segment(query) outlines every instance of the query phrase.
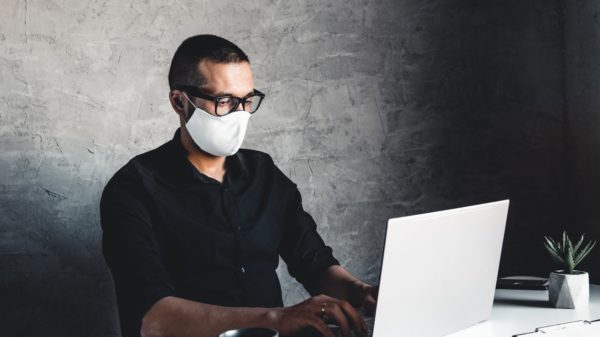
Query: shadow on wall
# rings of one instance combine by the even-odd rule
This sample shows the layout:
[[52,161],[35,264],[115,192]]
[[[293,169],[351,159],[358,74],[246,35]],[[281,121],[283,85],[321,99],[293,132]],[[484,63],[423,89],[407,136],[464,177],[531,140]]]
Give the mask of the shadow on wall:
[[0,263],[2,304],[0,308],[3,333],[16,337],[47,336],[120,336],[118,320],[114,306],[114,291],[110,273],[104,263],[100,247],[100,228],[97,222],[97,204],[88,205],[76,212],[61,214],[62,200],[50,197],[42,190],[38,197],[25,201],[16,201],[4,198],[0,199],[0,208],[5,218],[0,235],[0,245],[3,249]]
[[410,183],[418,189],[419,203],[408,212],[416,213],[509,198],[511,202],[500,270],[501,275],[524,274],[546,276],[553,267],[543,248],[542,241],[543,235],[556,232],[566,225],[565,189],[563,115],[564,106],[563,19],[558,2],[536,1],[526,3],[514,0],[501,2],[486,2],[468,1],[461,6],[444,2],[429,3],[428,10],[416,10],[414,17],[419,19],[402,28],[407,33],[394,42],[405,46],[400,55],[395,55],[396,68],[386,98],[397,101],[395,119],[388,121],[388,128],[406,131],[391,133],[387,147],[399,155],[392,158],[402,174],[397,180]]
[[[569,203],[573,209],[569,217],[573,225],[577,227],[579,233],[587,233],[589,238],[600,240],[600,200],[597,195],[600,188],[600,112],[600,101],[597,96],[600,89],[600,65],[597,61],[600,57],[600,26],[598,18],[600,17],[600,3],[593,1],[581,1],[569,0],[565,2],[566,14],[566,32],[565,36],[567,48],[566,59],[568,69],[567,84],[567,107],[569,186]],[[578,269],[590,271],[590,280],[594,283],[600,283],[600,250],[597,246]]]

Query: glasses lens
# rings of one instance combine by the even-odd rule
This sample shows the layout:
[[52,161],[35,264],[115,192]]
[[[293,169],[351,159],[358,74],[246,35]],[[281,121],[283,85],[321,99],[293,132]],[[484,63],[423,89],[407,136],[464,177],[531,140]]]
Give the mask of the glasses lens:
[[215,110],[217,115],[223,116],[235,111],[240,110],[240,105],[243,101],[243,109],[249,113],[253,113],[257,110],[261,103],[263,97],[259,95],[255,95],[242,99],[236,97],[228,96],[220,97],[216,102],[216,108]]
[[262,97],[258,95],[249,96],[246,100],[245,106],[245,110],[249,112],[250,113],[254,113],[258,108],[259,107],[262,100]]
[[226,115],[236,109],[240,102],[238,98],[232,97],[224,96],[226,97],[220,97],[216,102],[216,114],[220,116]]

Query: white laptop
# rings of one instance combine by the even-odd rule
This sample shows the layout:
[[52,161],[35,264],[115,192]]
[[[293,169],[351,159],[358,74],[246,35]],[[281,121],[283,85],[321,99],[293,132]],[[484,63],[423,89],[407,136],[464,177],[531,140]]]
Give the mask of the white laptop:
[[439,337],[458,331],[488,319],[491,314],[509,201],[505,200],[479,205],[393,219],[389,219],[386,235],[378,300],[375,317],[373,337]]

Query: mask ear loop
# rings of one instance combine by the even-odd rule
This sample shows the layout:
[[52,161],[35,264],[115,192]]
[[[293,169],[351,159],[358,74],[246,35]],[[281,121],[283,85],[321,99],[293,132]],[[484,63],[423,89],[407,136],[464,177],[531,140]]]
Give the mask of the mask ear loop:
[[[188,101],[195,109],[200,109],[191,101],[186,92],[183,92],[184,95]],[[195,110],[194,109],[187,117],[186,123],[188,121],[189,121],[193,114],[194,114]]]

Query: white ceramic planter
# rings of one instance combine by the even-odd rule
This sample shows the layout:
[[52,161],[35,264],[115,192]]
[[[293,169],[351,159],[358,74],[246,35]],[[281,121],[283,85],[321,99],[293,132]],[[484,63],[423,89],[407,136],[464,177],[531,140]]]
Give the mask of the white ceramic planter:
[[576,271],[572,274],[566,274],[561,270],[557,271],[551,272],[549,278],[549,299],[553,306],[557,308],[578,309],[589,306],[589,276],[587,272],[580,271]]

